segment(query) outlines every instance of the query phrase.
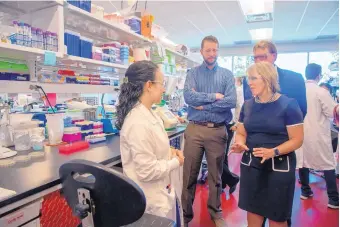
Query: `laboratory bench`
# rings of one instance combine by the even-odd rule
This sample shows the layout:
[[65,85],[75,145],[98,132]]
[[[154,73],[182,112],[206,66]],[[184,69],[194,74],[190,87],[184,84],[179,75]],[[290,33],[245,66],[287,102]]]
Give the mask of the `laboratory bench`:
[[[57,147],[53,147],[45,146],[45,157],[32,159],[26,163],[17,163],[11,167],[2,167],[0,173],[0,188],[12,190],[16,192],[16,194],[6,199],[0,201],[0,226],[2,226],[2,222],[7,216],[11,216],[12,214],[19,215],[17,211],[26,206],[33,203],[38,202],[42,204],[41,215],[35,219],[41,219],[40,222],[51,220],[53,212],[55,216],[59,211],[65,212],[65,208],[68,213],[63,219],[59,220],[64,222],[67,217],[72,218],[71,210],[63,200],[59,190],[62,188],[59,176],[59,167],[70,160],[78,159],[82,159],[91,161],[102,164],[109,167],[119,166],[121,162],[119,136],[107,136],[107,141],[105,142],[90,146],[90,149],[74,153],[70,155],[59,154]],[[178,127],[174,130],[167,133],[171,142],[181,139],[186,127],[187,126],[183,125]],[[62,225],[55,225],[55,218],[53,227],[64,226],[71,227],[76,226],[77,218],[73,223],[69,223]],[[53,207],[54,211],[46,211],[53,208],[52,203],[56,204],[56,201],[59,201],[59,207]],[[31,151],[23,152],[22,151],[17,154],[27,154]],[[41,226],[50,226],[46,223]],[[28,225],[30,226],[39,226],[41,225]],[[3,225],[6,226],[16,226],[14,225]],[[44,208],[44,202],[46,206]]]

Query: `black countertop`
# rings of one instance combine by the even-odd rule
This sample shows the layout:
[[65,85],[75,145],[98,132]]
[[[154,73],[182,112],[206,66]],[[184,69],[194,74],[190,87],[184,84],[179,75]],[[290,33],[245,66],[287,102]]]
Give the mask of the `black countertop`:
[[[13,196],[0,202],[0,208],[1,208],[30,196],[36,194],[54,186],[60,184],[59,173],[59,167],[63,164],[71,160],[78,159],[82,159],[91,161],[105,165],[120,160],[120,149],[119,136],[108,136],[106,143],[102,143],[95,145],[91,145],[91,148],[85,151],[78,152],[70,155],[65,155],[59,154],[57,147],[45,147],[45,157],[33,159],[25,164],[16,163],[13,167],[0,167],[0,187],[11,190],[16,191],[16,195]],[[183,133],[185,129],[185,125],[184,127],[178,127],[175,131],[168,132],[169,140]],[[18,155],[23,154],[23,155],[30,152],[18,152]]]

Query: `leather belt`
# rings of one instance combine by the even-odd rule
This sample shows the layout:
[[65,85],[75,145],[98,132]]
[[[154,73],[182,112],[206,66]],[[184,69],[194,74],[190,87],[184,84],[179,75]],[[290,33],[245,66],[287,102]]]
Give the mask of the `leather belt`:
[[189,122],[197,125],[205,126],[209,128],[216,128],[220,127],[225,126],[225,122],[221,123],[204,122],[203,122],[191,121]]

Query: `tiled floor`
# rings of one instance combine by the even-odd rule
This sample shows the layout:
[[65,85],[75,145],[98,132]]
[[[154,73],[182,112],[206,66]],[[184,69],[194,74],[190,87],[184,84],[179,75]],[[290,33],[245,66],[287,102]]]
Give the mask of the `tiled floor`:
[[[310,177],[311,186],[314,193],[314,197],[315,198],[303,201],[300,198],[300,187],[299,183],[296,183],[293,211],[293,218],[292,216],[293,227],[339,227],[339,211],[327,208],[328,201],[325,182],[322,178],[311,174]],[[222,194],[222,206],[224,217],[227,222],[229,227],[247,227],[246,212],[238,208],[238,188],[230,197],[227,192]],[[194,220],[190,223],[189,227],[213,227],[214,225],[210,218],[207,210],[208,188],[208,184],[204,185],[198,185],[195,198],[194,209],[195,215]],[[230,160],[229,164],[233,172],[239,174],[239,155],[231,155],[229,159]]]

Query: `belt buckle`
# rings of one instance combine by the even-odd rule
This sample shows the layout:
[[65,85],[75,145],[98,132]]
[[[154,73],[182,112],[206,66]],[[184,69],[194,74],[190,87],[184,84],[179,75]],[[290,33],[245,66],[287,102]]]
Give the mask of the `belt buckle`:
[[214,127],[214,123],[207,123],[207,127],[209,128],[213,128]]

